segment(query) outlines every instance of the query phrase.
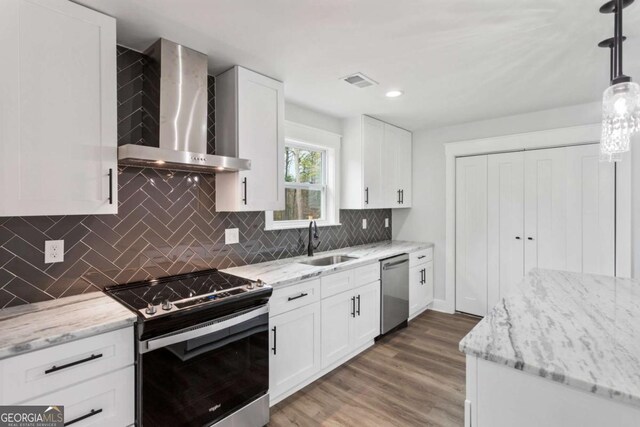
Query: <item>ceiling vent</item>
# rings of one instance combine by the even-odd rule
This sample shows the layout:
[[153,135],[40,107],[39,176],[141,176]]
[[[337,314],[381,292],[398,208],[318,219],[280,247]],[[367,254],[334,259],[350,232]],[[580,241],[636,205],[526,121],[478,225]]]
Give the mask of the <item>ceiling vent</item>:
[[350,75],[341,79],[350,84],[355,86],[359,88],[365,88],[371,86],[379,84],[370,78],[361,73],[356,73],[351,75]]

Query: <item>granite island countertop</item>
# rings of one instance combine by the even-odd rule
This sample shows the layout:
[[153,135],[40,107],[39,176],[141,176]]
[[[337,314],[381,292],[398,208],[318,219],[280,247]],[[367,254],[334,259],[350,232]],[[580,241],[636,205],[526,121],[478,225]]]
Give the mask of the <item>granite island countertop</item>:
[[516,291],[501,300],[490,312],[460,343],[459,349],[466,354],[504,365],[585,391],[631,405],[640,406],[640,281],[603,276],[547,270],[534,269],[525,278]]
[[90,293],[43,302],[18,306],[0,310],[0,359],[15,356],[66,342],[80,339],[133,325],[137,318],[135,314],[113,299],[99,291]]
[[302,256],[230,268],[221,271],[252,280],[260,279],[275,288],[293,285],[300,281],[364,265],[375,263],[382,259],[433,247],[433,243],[427,243],[392,240],[316,253],[313,258],[319,258],[337,254],[351,256],[357,259],[329,266],[313,266],[300,263],[311,258],[307,256]]

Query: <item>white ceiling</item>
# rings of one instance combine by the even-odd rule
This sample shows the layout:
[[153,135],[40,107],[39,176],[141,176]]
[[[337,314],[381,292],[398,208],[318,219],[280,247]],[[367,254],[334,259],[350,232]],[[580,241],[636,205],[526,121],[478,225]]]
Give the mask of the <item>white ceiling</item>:
[[[437,127],[598,100],[608,81],[608,51],[595,47],[600,40],[613,35],[613,16],[599,14],[598,9],[603,0],[304,0],[75,0],[80,3],[118,18],[118,43],[141,51],[161,36],[209,55],[210,72],[217,73],[238,64],[284,81],[287,100],[339,117],[365,113],[413,130],[426,127]],[[640,79],[640,5],[635,4],[625,10],[626,57],[625,72]],[[379,86],[361,89],[347,85],[338,78],[359,71],[379,82]],[[388,100],[383,94],[390,89],[402,89],[406,95]]]

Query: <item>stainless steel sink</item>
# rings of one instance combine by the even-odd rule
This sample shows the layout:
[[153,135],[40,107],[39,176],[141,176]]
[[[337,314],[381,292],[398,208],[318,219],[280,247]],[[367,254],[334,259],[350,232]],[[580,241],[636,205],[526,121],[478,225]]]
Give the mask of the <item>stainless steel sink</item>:
[[308,265],[317,266],[328,266],[346,262],[357,259],[357,257],[352,257],[344,255],[334,255],[332,256],[328,256],[320,258],[310,259],[309,260],[300,262],[300,263]]

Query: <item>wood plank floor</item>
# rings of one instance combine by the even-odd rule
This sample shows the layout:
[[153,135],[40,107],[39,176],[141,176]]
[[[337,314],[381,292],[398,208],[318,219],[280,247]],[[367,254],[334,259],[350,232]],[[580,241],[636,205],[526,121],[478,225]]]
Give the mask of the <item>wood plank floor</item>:
[[271,408],[271,427],[284,426],[462,426],[464,418],[465,374],[465,358],[458,350],[458,342],[480,319],[460,314],[452,315],[428,311],[411,322],[408,327],[382,339],[375,345],[340,367]]

